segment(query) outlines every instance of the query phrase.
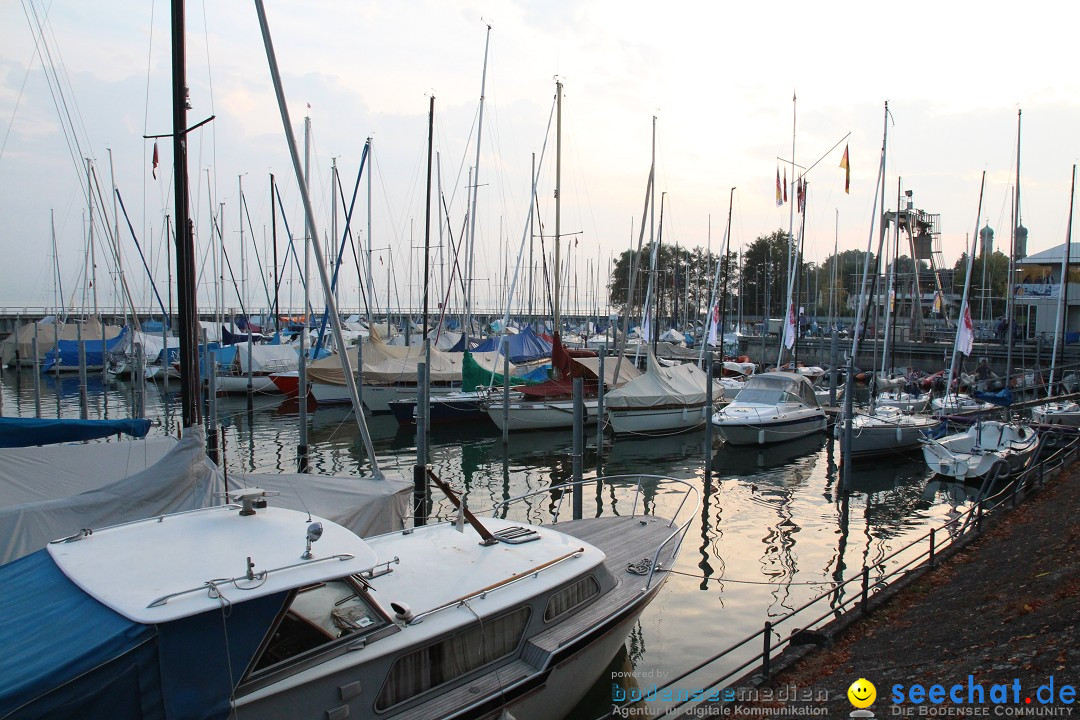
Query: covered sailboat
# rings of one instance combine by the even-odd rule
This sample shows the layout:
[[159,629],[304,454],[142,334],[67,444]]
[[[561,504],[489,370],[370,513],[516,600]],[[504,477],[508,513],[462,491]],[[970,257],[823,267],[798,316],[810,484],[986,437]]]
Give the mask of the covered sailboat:
[[[711,415],[711,408],[706,403],[708,374],[691,362],[668,367],[661,365],[650,350],[648,354],[646,372],[605,395],[605,405],[608,421],[616,434],[650,434],[688,431],[702,426]],[[713,381],[713,401],[723,399],[723,388]]]

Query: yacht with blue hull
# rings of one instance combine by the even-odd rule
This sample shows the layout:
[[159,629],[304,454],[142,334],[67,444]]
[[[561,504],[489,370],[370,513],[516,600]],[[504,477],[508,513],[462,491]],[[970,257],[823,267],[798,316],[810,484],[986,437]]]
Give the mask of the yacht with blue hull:
[[[327,520],[268,505],[263,492],[252,488],[234,495],[235,504],[158,517],[74,535],[0,568],[0,678],[0,717],[161,718],[487,718],[509,711],[517,717],[563,717],[595,683],[644,608],[659,592],[696,510],[697,491],[684,481],[637,476],[605,479],[634,508],[629,514],[533,525],[494,517],[439,523],[365,539]],[[642,514],[646,496],[675,482],[673,518]],[[519,498],[524,508],[541,493],[553,507],[572,492],[568,485]]]

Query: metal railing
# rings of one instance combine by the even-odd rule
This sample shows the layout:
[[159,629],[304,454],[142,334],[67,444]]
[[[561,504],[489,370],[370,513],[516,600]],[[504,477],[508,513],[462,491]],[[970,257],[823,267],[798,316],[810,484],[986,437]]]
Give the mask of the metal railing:
[[[656,716],[668,716],[690,703],[701,703],[716,688],[723,688],[729,680],[745,677],[755,664],[760,664],[758,674],[765,680],[771,675],[773,657],[784,647],[790,645],[794,632],[774,644],[773,639],[778,626],[800,616],[802,631],[819,627],[827,620],[844,618],[857,602],[860,613],[868,613],[870,596],[895,584],[905,575],[935,567],[941,550],[956,546],[981,533],[985,515],[1006,507],[1015,507],[1032,488],[1037,488],[1072,462],[1080,451],[1080,438],[1052,432],[1044,434],[1044,442],[1061,444],[1045,459],[1030,462],[1007,486],[991,496],[984,495],[1005,468],[1003,463],[995,466],[985,481],[975,502],[962,513],[939,527],[935,527],[870,565],[864,566],[856,576],[835,585],[778,619],[766,621],[762,628],[668,680],[658,691],[667,688],[744,648],[760,643],[760,651],[702,687],[702,693],[658,710]],[[890,571],[885,572],[886,564],[913,550],[917,551]],[[805,620],[812,609],[831,599],[829,610]],[[860,592],[838,602],[843,589],[857,583]],[[944,531],[948,539],[940,540],[939,531]],[[632,705],[641,700],[632,700],[620,705]]]

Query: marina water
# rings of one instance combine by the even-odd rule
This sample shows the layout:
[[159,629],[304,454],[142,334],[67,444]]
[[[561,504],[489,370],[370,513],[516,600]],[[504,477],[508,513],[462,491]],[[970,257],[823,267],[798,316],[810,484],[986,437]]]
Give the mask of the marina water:
[[[839,445],[824,435],[764,448],[734,448],[714,443],[712,480],[706,490],[704,430],[661,438],[605,437],[603,448],[604,475],[645,474],[691,479],[703,492],[703,504],[664,588],[644,612],[622,652],[573,717],[595,718],[609,709],[612,695],[632,689],[647,692],[762,628],[842,580],[848,580],[965,508],[973,492],[962,485],[938,482],[919,458],[889,457],[854,467],[845,514],[838,486]],[[495,427],[435,429],[430,436],[430,468],[467,496],[469,506],[480,515],[502,501],[572,479],[572,440],[569,430],[512,434],[507,446]],[[295,471],[299,403],[277,395],[217,399],[230,487],[247,473]],[[370,473],[351,408],[310,406],[311,472],[338,475]],[[415,460],[415,429],[399,427],[391,416],[368,417],[380,468],[410,478]],[[125,380],[103,383],[99,374],[88,378],[88,418],[132,416],[133,385]],[[42,417],[80,417],[78,377],[41,376],[40,399]],[[146,416],[156,422],[150,435],[177,434],[179,412],[178,381],[165,393],[162,383],[146,385]],[[4,415],[30,417],[35,414],[33,377],[30,370],[4,370],[1,390]],[[718,678],[760,651],[760,643],[753,643],[673,685],[678,688],[710,688]],[[541,494],[528,512],[532,521],[550,522],[558,499]],[[586,427],[585,477],[595,477],[597,464],[596,429]],[[586,495],[584,512],[620,512],[616,498]],[[451,506],[434,491],[430,515],[452,520]],[[666,496],[645,494],[646,509],[675,509]],[[837,593],[837,602],[860,590],[853,585]],[[564,520],[571,514],[569,500],[561,505]],[[904,562],[899,557],[886,563],[891,567]]]

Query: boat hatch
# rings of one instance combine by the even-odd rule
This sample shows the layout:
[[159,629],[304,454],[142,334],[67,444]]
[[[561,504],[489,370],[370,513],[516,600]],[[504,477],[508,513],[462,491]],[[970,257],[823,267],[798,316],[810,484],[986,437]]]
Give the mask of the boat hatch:
[[533,528],[518,526],[511,526],[492,533],[501,542],[512,544],[520,544],[540,539],[540,534]]

